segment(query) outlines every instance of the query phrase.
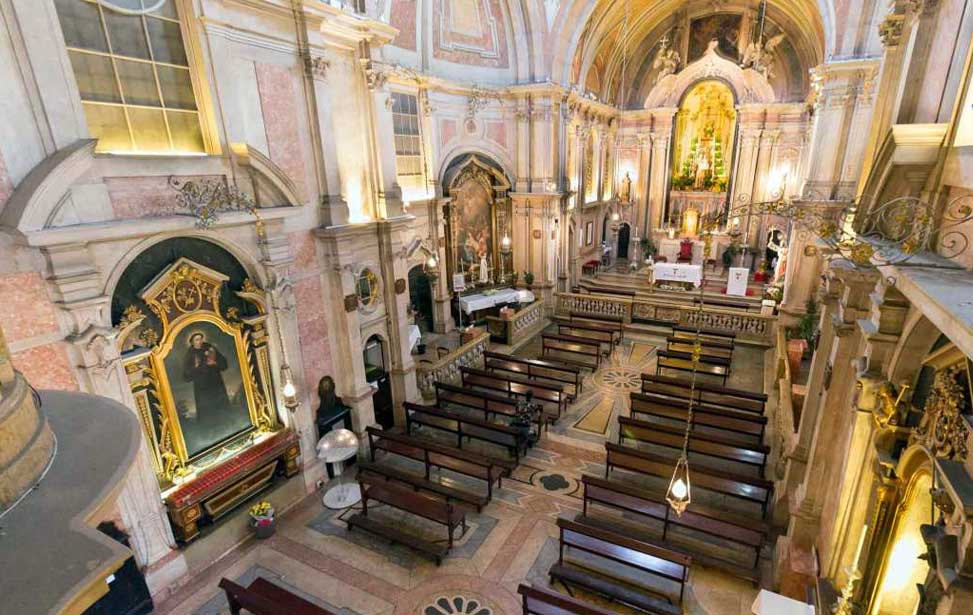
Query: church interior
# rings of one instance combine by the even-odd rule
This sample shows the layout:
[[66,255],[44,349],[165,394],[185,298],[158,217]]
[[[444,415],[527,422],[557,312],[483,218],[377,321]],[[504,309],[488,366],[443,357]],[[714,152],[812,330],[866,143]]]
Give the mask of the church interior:
[[0,613],[30,615],[969,615],[973,600],[973,0],[0,0],[0,370]]

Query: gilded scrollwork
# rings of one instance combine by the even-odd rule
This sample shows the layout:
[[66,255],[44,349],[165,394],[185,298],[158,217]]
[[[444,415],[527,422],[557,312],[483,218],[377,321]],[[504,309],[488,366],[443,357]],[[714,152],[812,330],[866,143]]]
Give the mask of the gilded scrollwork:
[[913,441],[926,447],[935,456],[951,460],[961,461],[966,459],[968,451],[967,445],[968,431],[962,415],[966,404],[962,388],[958,379],[960,367],[953,367],[937,371],[932,388],[925,403],[923,417],[913,436]]

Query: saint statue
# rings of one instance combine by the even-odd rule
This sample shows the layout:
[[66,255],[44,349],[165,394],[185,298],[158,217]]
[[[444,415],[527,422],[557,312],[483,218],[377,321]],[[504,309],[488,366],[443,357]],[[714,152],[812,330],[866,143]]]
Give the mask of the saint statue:
[[661,41],[660,45],[653,62],[653,69],[658,71],[655,78],[655,83],[658,84],[661,80],[677,71],[681,62],[681,56],[677,51],[669,46],[669,38],[667,34]]
[[183,380],[192,383],[196,410],[196,420],[198,424],[211,426],[229,413],[232,408],[222,375],[228,366],[226,358],[211,344],[207,342],[203,333],[197,332],[190,335],[188,348],[183,363]]
[[619,197],[621,201],[626,203],[631,202],[631,198],[632,182],[629,172],[626,172],[619,191]]
[[480,257],[479,278],[479,282],[482,284],[487,284],[489,281],[489,267],[485,252]]
[[694,186],[697,190],[703,188],[706,179],[709,173],[710,167],[709,158],[704,149],[701,148],[696,160],[696,174],[694,180]]
[[743,56],[740,66],[743,68],[750,68],[760,73],[767,79],[771,79],[775,76],[774,73],[773,65],[776,58],[774,52],[777,46],[782,42],[785,35],[782,33],[763,42],[758,39],[750,41],[745,50]]

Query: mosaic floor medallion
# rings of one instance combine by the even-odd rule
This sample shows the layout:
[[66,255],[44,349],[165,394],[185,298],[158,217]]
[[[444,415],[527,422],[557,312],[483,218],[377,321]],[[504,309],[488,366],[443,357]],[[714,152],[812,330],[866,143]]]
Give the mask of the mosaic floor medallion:
[[641,389],[641,370],[637,368],[624,366],[611,366],[606,368],[599,370],[594,374],[594,382],[597,387],[601,389],[607,389],[612,392],[625,393]]
[[575,479],[568,477],[561,473],[553,472],[540,472],[531,477],[532,484],[540,486],[546,491],[550,493],[563,494],[568,494],[574,492],[577,488],[577,482]]
[[493,609],[488,606],[484,605],[482,601],[476,598],[463,596],[456,596],[451,598],[445,596],[437,598],[434,603],[430,604],[423,608],[422,615],[494,615]]

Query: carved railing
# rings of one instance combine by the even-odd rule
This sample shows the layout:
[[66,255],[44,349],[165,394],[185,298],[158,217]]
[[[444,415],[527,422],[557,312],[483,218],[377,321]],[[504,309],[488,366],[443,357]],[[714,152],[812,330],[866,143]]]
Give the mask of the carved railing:
[[492,341],[508,345],[513,345],[515,341],[529,335],[542,325],[545,320],[544,309],[544,300],[540,299],[519,311],[511,319],[506,319],[490,316],[486,318],[489,333]]
[[488,332],[483,331],[470,341],[464,344],[435,361],[420,361],[416,369],[417,385],[423,397],[429,399],[435,396],[435,382],[458,382],[460,375],[460,367],[480,367],[483,363],[483,354],[487,348],[490,336]]
[[598,316],[621,317],[626,324],[634,321],[652,324],[674,324],[692,326],[699,324],[702,328],[734,332],[740,340],[755,342],[768,347],[773,346],[777,320],[776,316],[759,314],[731,308],[704,308],[700,311],[695,305],[684,305],[671,301],[563,293],[556,295],[556,313],[566,315],[573,312]]

